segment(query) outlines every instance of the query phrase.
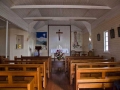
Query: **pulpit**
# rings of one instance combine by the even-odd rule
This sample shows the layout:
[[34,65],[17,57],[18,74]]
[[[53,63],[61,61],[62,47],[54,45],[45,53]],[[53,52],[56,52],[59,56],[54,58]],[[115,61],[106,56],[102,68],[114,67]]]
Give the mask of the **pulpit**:
[[38,52],[38,56],[40,56],[40,53],[39,53],[42,48],[41,46],[35,46],[35,48]]

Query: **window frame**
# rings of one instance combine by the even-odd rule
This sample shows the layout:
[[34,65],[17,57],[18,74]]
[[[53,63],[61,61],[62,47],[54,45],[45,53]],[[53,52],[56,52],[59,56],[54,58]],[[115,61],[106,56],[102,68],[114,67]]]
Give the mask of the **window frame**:
[[[104,52],[109,52],[109,33],[107,29],[105,32],[104,30]],[[107,36],[106,34],[107,32]]]

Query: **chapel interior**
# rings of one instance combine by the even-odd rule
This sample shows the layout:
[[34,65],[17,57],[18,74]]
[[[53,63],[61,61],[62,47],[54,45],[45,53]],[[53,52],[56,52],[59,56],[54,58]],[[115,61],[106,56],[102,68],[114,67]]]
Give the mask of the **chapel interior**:
[[0,90],[97,90],[120,90],[120,0],[0,0]]

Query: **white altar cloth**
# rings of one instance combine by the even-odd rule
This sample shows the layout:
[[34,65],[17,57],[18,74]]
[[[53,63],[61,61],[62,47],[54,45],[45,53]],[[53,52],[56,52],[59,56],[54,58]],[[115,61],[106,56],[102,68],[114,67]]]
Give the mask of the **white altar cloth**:
[[51,49],[51,53],[56,53],[57,50],[61,50],[63,54],[64,53],[69,53],[69,50],[67,49]]

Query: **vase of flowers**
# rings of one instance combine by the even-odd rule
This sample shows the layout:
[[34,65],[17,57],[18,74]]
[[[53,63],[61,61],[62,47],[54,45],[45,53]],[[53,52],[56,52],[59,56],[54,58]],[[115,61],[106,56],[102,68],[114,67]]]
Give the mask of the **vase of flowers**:
[[64,53],[63,54],[61,50],[57,50],[55,54],[55,58],[56,56],[58,60],[64,59],[64,55],[63,57]]

